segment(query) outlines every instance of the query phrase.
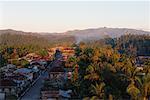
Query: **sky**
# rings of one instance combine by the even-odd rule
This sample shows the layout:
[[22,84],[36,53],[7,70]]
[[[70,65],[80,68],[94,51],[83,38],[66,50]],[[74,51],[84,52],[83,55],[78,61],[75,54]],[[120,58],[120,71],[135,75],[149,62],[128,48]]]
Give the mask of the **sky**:
[[148,1],[0,1],[0,29],[11,29],[20,30],[28,32],[64,32],[70,30],[78,29],[97,28],[102,27],[123,28],[129,28],[146,30],[150,31],[150,1],[146,0]]

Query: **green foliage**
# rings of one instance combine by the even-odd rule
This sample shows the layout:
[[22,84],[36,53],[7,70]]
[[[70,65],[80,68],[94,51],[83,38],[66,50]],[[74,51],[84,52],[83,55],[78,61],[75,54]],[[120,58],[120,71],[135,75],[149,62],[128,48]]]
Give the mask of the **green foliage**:
[[[77,82],[72,83],[76,92],[78,97],[86,99],[90,98],[107,99],[111,98],[112,99],[128,99],[133,98],[131,99],[136,99],[139,97],[143,98],[142,97],[143,93],[145,93],[144,97],[148,98],[147,97],[149,94],[148,90],[150,90],[148,86],[150,84],[146,80],[142,81],[142,77],[138,75],[141,71],[135,67],[134,59],[131,57],[125,55],[127,54],[120,54],[116,48],[112,48],[108,45],[103,45],[99,46],[99,45],[95,43],[88,44],[81,42],[78,47],[77,45],[76,51],[76,55],[77,63],[79,67],[78,74],[78,80],[75,81]],[[148,69],[144,69],[145,73],[149,73],[149,67],[146,68]],[[77,84],[79,85],[74,85]],[[148,84],[148,85],[144,85],[147,84]]]
[[48,56],[48,51],[44,49],[40,50],[39,49],[38,54],[43,57]]
[[150,60],[148,60],[143,64],[149,66],[150,66]]
[[143,78],[143,82],[141,90],[142,94],[142,96],[143,98],[147,98],[150,94],[150,73],[147,73]]
[[119,51],[122,52],[123,52],[130,56],[143,55],[147,56],[150,55],[150,35],[139,35],[127,34],[129,35],[124,35],[119,38],[114,40],[116,42],[112,45],[116,45],[113,47],[118,48]]
[[[7,60],[11,60],[12,64],[19,66],[25,67],[30,63],[23,59],[19,60],[17,59],[21,58],[27,54],[33,52],[38,53],[42,57],[48,56],[47,48],[54,46],[64,45],[76,47],[75,52],[75,57],[71,57],[66,61],[65,66],[68,67],[73,68],[73,78],[71,81],[71,87],[73,90],[74,94],[77,98],[94,99],[110,99],[108,98],[117,99],[138,99],[138,97],[143,98],[147,98],[150,94],[150,67],[149,61],[145,62],[144,70],[142,71],[136,68],[134,61],[135,56],[140,55],[150,55],[150,35],[124,35],[117,39],[113,39],[107,38],[104,40],[94,41],[85,43],[81,41],[78,45],[68,42],[73,40],[69,36],[66,41],[61,38],[57,38],[58,41],[48,40],[42,37],[38,37],[30,35],[10,34],[4,34],[0,36],[0,67],[4,66],[7,62]],[[141,73],[144,72],[145,74],[143,77],[138,74]],[[78,66],[80,68],[75,68]]]
[[12,59],[12,64],[17,65],[15,66],[20,66],[21,64],[21,62],[19,60],[15,59],[13,61]]
[[21,66],[26,67],[29,65],[29,61],[28,61],[24,59],[20,60],[20,62]]
[[97,84],[96,82],[96,85],[93,85],[92,83],[91,88],[91,93],[92,93],[96,96],[98,96],[98,98],[103,99],[104,99],[105,95],[104,91],[105,83],[101,82],[103,83]]
[[23,59],[19,60],[17,59],[13,59],[12,58],[11,63],[17,66],[26,67],[30,64],[29,63],[27,60]]
[[16,34],[11,34],[7,33],[5,34],[1,34],[0,39],[1,42],[0,43],[1,46],[9,47],[13,46],[11,47],[17,46],[18,47],[26,45],[41,46],[42,47],[47,46],[48,41],[41,37],[38,37],[30,35],[26,35]]
[[134,100],[138,100],[137,99],[140,95],[140,91],[137,87],[136,88],[134,84],[130,84],[127,88],[127,93],[129,93],[130,94],[132,99]]

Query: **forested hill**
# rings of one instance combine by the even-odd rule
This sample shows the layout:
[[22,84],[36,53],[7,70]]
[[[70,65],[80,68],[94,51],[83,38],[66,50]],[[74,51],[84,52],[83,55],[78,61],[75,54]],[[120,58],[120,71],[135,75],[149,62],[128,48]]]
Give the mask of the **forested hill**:
[[27,32],[21,31],[10,29],[3,29],[5,30],[0,30],[0,35],[5,34],[15,34],[28,35],[39,36],[40,34],[39,33],[31,32]]
[[123,49],[127,52],[125,53],[131,54],[135,54],[136,52],[136,55],[141,56],[150,56],[150,35],[146,34],[148,35],[134,35],[128,34],[130,35],[125,35],[120,37],[117,41],[116,43],[117,47],[120,47],[123,51]]
[[[5,30],[0,30],[0,43],[1,47],[4,46],[14,46],[29,45],[36,46],[40,48],[52,46],[61,45],[71,45],[76,42],[77,43],[79,43],[81,41],[86,42],[84,41],[91,40],[97,40],[109,37],[111,38],[111,34],[113,35],[117,34],[122,35],[117,42],[117,46],[122,49],[124,47],[126,50],[132,47],[132,46],[136,48],[138,53],[140,54],[143,52],[148,52],[150,45],[150,32],[143,31],[139,30],[130,29],[120,28],[100,28],[96,29],[92,29],[80,30],[71,31],[64,33],[50,33],[52,34],[44,33],[40,33],[26,32],[13,30],[9,29]],[[114,38],[115,41],[111,41],[111,39],[107,40],[114,46],[116,41]],[[125,33],[125,32],[129,33],[129,35]],[[102,35],[100,34],[103,34],[103,37],[101,37]],[[105,36],[104,34],[105,32]],[[109,33],[110,35],[108,35]],[[146,35],[143,35],[144,34]]]
[[108,44],[112,45],[112,47],[118,49],[120,53],[125,53],[129,55],[142,56],[150,56],[150,35],[148,34],[141,35],[137,34],[139,35],[135,34],[137,35],[131,34],[128,34],[124,35],[118,38],[109,38],[105,39],[107,45]]
[[78,44],[80,41],[93,40],[97,40],[102,39],[108,37],[114,38],[119,37],[126,34],[137,34],[135,35],[139,34],[141,35],[146,34],[150,34],[150,32],[148,31],[139,30],[135,29],[123,28],[111,28],[104,27],[100,28],[93,28],[81,30],[74,30],[66,32],[65,33],[65,34],[70,35],[75,37]]
[[7,34],[1,34],[0,37],[0,45],[10,46],[14,46],[29,45],[33,45],[42,46],[46,46],[48,42],[45,38],[35,36],[31,35],[17,34],[5,33]]
[[[17,31],[9,29],[7,30],[0,30],[0,50],[2,50],[4,48],[10,47],[21,48],[19,47],[30,48],[27,50],[31,50],[35,51],[38,50],[42,48],[48,48],[54,46],[62,45],[69,46],[76,42],[80,42],[81,41],[85,42],[85,39],[80,39],[73,35],[69,35],[74,33],[70,33],[61,34],[57,33],[49,34],[44,34],[28,32],[18,31]],[[113,38],[109,37],[109,36],[106,38],[107,42],[106,44],[110,44],[121,52],[126,52],[127,54],[142,55],[150,55],[150,34],[147,34],[150,32],[145,32],[147,33],[137,34],[138,33],[122,35],[121,37]],[[91,35],[91,39],[94,40],[94,39]],[[85,36],[87,35],[83,32],[83,33]],[[83,38],[83,35],[81,35],[81,38]],[[92,33],[95,34],[97,33]],[[93,32],[95,32],[94,30]],[[75,32],[74,34],[76,34]],[[78,34],[79,36],[79,33]]]
[[6,46],[8,47],[13,46],[18,47],[16,46],[21,46],[30,45],[40,47],[40,48],[53,46],[58,45],[62,45],[67,44],[65,45],[70,45],[71,41],[72,43],[76,41],[75,40],[72,36],[65,35],[53,34],[43,34],[43,35],[39,33],[26,32],[13,30],[12,29],[8,29],[6,30],[0,30],[0,43],[1,47]]

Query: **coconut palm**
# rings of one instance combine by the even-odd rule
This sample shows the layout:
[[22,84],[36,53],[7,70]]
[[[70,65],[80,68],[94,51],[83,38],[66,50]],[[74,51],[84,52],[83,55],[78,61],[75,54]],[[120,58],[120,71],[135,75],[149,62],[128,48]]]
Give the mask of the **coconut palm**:
[[91,81],[100,80],[100,77],[98,73],[97,74],[98,67],[97,67],[93,65],[89,65],[86,69],[86,73],[87,73],[84,77],[84,79],[91,80]]
[[133,65],[130,61],[131,60],[127,60],[127,62],[126,62],[124,67],[126,68],[123,68],[125,73],[126,78],[128,79],[130,83],[127,88],[127,92],[131,97],[131,99],[137,100],[137,99],[141,94],[140,87],[138,86],[142,86],[142,82],[139,76],[138,75],[139,71],[140,73],[140,69],[139,69],[134,66]]
[[140,90],[136,87],[134,82],[132,81],[130,85],[129,83],[129,86],[127,88],[127,92],[131,97],[131,99],[136,100],[137,100],[137,99],[140,95]]
[[101,99],[104,98],[105,95],[104,90],[105,84],[106,83],[102,82],[98,84],[96,82],[96,85],[93,85],[92,83],[91,88],[91,93],[95,94],[93,95],[96,96]]
[[146,74],[143,78],[143,83],[141,88],[142,98],[144,100],[148,100],[148,96],[150,96],[150,73]]

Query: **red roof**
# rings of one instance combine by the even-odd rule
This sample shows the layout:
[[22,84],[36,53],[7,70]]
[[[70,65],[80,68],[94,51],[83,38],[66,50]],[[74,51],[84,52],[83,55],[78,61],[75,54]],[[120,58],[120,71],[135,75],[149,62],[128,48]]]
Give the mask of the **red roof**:
[[16,86],[18,84],[13,81],[14,80],[4,79],[6,80],[1,80],[0,85],[1,86]]

